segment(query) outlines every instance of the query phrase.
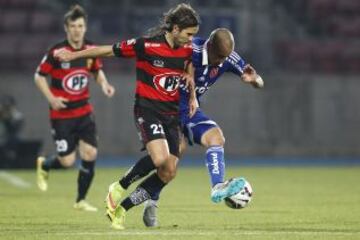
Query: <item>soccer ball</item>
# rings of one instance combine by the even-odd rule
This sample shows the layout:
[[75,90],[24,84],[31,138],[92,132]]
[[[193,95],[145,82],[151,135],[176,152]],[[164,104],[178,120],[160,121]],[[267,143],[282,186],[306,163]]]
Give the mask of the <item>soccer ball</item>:
[[224,201],[227,206],[234,209],[241,209],[246,207],[251,200],[252,199],[253,191],[251,186],[249,182],[245,180],[244,188],[242,190],[235,194],[230,197],[225,198]]

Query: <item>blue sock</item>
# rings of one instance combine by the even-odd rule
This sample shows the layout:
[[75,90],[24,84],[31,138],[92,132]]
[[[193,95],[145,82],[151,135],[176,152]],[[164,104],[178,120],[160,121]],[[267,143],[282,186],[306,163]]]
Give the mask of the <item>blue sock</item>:
[[225,169],[224,154],[224,148],[221,146],[211,146],[206,152],[206,166],[207,166],[210,177],[212,187],[216,185],[218,183],[224,182]]

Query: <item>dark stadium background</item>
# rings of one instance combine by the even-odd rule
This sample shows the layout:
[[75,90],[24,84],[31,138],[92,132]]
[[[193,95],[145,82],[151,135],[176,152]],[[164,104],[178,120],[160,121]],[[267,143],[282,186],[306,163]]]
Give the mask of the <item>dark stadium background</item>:
[[[226,139],[226,158],[231,159],[230,163],[257,164],[320,164],[351,165],[360,163],[360,96],[359,92],[360,54],[360,2],[356,0],[288,0],[215,0],[201,1],[188,1],[200,13],[202,20],[199,36],[206,37],[216,27],[227,27],[235,34],[236,49],[245,60],[252,64],[262,76],[265,82],[265,90],[255,90],[239,81],[234,75],[227,75],[205,95],[203,108],[223,129]],[[83,5],[89,13],[88,38],[100,44],[110,44],[144,34],[148,28],[157,24],[163,12],[182,1],[170,0],[113,0],[91,1],[0,0],[0,95],[2,103],[13,96],[17,109],[23,114],[24,124],[19,134],[19,144],[9,153],[8,148],[1,147],[1,167],[32,166],[37,150],[50,155],[54,150],[48,120],[48,105],[33,82],[33,74],[47,48],[64,37],[62,16],[71,4],[78,3]],[[92,83],[92,96],[100,138],[100,164],[124,163],[128,167],[127,159],[138,159],[140,146],[133,121],[132,108],[135,83],[134,61],[106,58],[104,68],[110,82],[115,85],[117,92],[113,99],[107,99],[96,85]],[[191,159],[202,159],[203,149],[198,147],[189,149],[184,161],[189,163]],[[0,130],[0,145],[6,141],[2,124]]]

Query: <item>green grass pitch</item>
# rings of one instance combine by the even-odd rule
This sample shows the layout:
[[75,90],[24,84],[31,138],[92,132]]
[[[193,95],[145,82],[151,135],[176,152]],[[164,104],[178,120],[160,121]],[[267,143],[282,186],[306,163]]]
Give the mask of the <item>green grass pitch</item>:
[[[0,181],[0,239],[103,239],[144,239],[148,240],[169,239],[215,239],[228,240],[239,239],[243,240],[292,239],[355,239],[360,239],[360,168],[324,168],[320,167],[308,168],[241,168],[227,167],[227,177],[244,175],[253,186],[254,192],[253,200],[247,208],[240,210],[229,209],[223,204],[212,204],[209,198],[210,189],[206,168],[180,168],[176,179],[164,189],[159,206],[159,228],[147,229],[142,224],[142,205],[128,211],[126,222],[127,229],[123,231],[112,230],[103,210],[103,200],[107,192],[108,185],[124,173],[125,169],[116,168],[108,169],[97,169],[96,176],[88,197],[89,201],[101,209],[98,213],[79,212],[72,209],[76,188],[77,170],[51,172],[48,192],[42,193],[35,186],[35,171],[2,171]],[[17,186],[8,182],[9,174],[31,183],[28,187]]]

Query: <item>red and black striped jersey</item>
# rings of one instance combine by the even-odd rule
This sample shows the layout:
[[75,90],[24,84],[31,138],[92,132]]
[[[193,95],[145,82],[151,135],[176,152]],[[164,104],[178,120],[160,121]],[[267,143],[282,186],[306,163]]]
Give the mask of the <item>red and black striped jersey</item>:
[[44,57],[37,69],[37,72],[41,75],[46,76],[50,75],[51,77],[50,90],[54,96],[63,97],[70,101],[65,103],[67,107],[64,109],[58,110],[50,109],[50,119],[64,119],[80,117],[90,113],[93,111],[93,106],[88,102],[89,96],[89,85],[90,73],[99,71],[102,67],[102,62],[97,58],[78,59],[70,62],[60,62],[58,59],[54,58],[54,51],[62,49],[66,49],[70,51],[78,51],[90,48],[95,46],[90,41],[85,40],[82,48],[76,50],[72,48],[67,39],[51,47],[50,49]]
[[149,108],[161,114],[178,114],[179,108],[179,91],[178,91],[182,73],[183,73],[186,65],[191,59],[192,51],[191,44],[174,49],[169,46],[164,35],[158,35],[158,36],[146,38],[146,37],[124,41],[113,45],[113,51],[116,56],[129,58],[136,57],[136,98],[135,105],[141,107]]

